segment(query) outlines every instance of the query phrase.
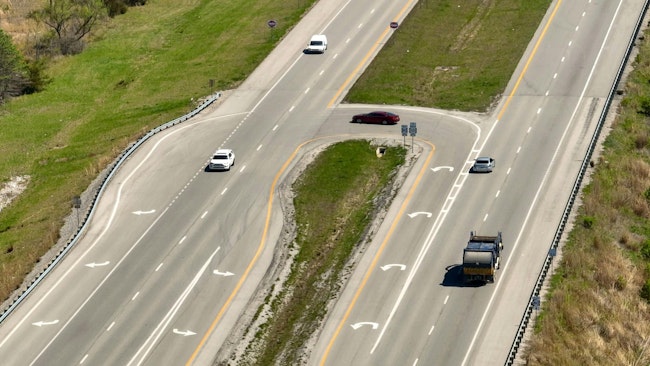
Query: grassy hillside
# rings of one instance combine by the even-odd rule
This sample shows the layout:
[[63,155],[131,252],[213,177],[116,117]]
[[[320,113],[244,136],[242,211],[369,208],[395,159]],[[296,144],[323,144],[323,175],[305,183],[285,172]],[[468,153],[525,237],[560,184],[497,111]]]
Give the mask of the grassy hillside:
[[[15,100],[0,110],[0,183],[20,175],[32,176],[27,191],[0,213],[0,297],[5,299],[44,252],[56,241],[63,218],[70,213],[70,198],[81,193],[96,175],[115,155],[144,131],[189,111],[194,100],[210,93],[208,81],[214,78],[217,90],[237,87],[277,42],[266,25],[268,18],[279,20],[276,35],[284,33],[313,1],[301,0],[150,0],[148,6],[131,9],[96,33],[90,47],[81,55],[56,60],[48,72],[54,81],[44,93]],[[650,296],[650,156],[648,152],[650,112],[650,48],[644,40],[618,118],[593,175],[592,183],[585,189],[580,214],[547,298],[526,358],[529,364],[542,365],[649,364],[650,322],[647,300]],[[501,93],[550,0],[421,0],[350,94],[347,101],[432,106],[454,109],[486,110]]]
[[[63,218],[71,212],[71,199],[84,191],[94,177],[123,149],[145,131],[181,115],[193,108],[193,101],[210,93],[209,80],[215,79],[215,90],[234,88],[246,77],[274,46],[280,35],[296,22],[313,1],[301,0],[274,1],[270,0],[158,0],[149,2],[146,6],[131,8],[125,15],[117,17],[96,31],[89,46],[81,55],[56,59],[48,72],[53,81],[44,92],[16,99],[0,109],[0,183],[8,182],[13,176],[31,176],[27,190],[7,208],[0,211],[0,299],[7,298],[42,255],[57,241]],[[272,34],[266,23],[271,18],[278,20],[278,26]]]

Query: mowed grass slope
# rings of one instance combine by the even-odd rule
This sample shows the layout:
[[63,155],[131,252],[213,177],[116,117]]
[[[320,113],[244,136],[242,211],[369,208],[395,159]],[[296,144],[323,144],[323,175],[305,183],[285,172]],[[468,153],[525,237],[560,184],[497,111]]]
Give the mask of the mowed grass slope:
[[[153,127],[184,114],[194,107],[191,101],[210,94],[209,79],[215,79],[215,91],[236,87],[272,49],[279,38],[295,22],[314,1],[298,0],[275,1],[271,0],[159,0],[149,1],[146,6],[130,8],[127,13],[114,19],[96,31],[88,48],[81,55],[56,59],[48,71],[52,81],[45,92],[19,98],[1,107],[0,116],[0,182],[7,182],[12,176],[31,175],[29,187],[12,205],[0,212],[0,299],[6,299],[38,260],[57,240],[64,217],[71,213],[71,199],[85,190],[94,177],[130,143]],[[277,19],[278,25],[272,33],[266,24],[269,19]]]
[[[0,215],[0,295],[6,297],[45,250],[55,241],[61,221],[70,211],[70,198],[84,190],[92,178],[124,147],[142,132],[188,111],[191,99],[208,94],[208,79],[216,79],[215,90],[231,88],[243,80],[276,42],[265,23],[272,18],[280,22],[275,34],[281,34],[300,14],[309,1],[190,1],[152,0],[147,6],[130,10],[97,35],[95,42],[83,55],[58,60],[50,72],[54,81],[45,93],[16,100],[2,109],[0,135],[0,178],[5,181],[13,176],[27,174],[33,176],[28,191]],[[636,71],[632,74],[623,108],[583,198],[584,203],[552,287],[526,357],[529,364],[553,365],[616,364],[648,365],[649,308],[640,295],[649,291],[650,231],[649,213],[650,161],[648,157],[650,94],[650,52],[646,41],[642,43]],[[499,97],[550,1],[421,0],[346,99],[351,102],[419,105],[453,109],[485,111]],[[300,346],[299,339],[276,339],[289,347],[275,347],[278,353],[262,353],[264,360],[276,359],[280,353],[292,360]],[[318,319],[320,309],[311,305],[307,319]],[[306,264],[319,250],[310,249],[300,259]],[[295,309],[305,308],[304,302],[298,301]],[[317,215],[313,225],[322,221]],[[309,236],[301,232],[301,241]],[[292,282],[303,276],[295,274]]]
[[492,0],[423,0],[418,3],[397,30],[346,97],[345,102],[409,105],[482,112],[487,111],[503,92],[516,66],[550,4],[550,0]]

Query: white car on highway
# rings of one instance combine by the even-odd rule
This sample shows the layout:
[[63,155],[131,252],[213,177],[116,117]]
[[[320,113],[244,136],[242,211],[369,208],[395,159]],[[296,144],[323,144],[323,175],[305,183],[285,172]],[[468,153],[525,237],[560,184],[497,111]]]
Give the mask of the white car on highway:
[[490,157],[478,157],[475,161],[471,169],[471,172],[484,172],[488,173],[492,171],[496,164],[494,159]]
[[232,149],[218,149],[213,155],[209,163],[208,168],[210,170],[229,170],[234,165],[235,161],[235,155]]
[[304,51],[306,53],[324,53],[328,46],[327,37],[324,35],[320,34],[318,35],[313,35],[311,38],[309,43],[307,47]]

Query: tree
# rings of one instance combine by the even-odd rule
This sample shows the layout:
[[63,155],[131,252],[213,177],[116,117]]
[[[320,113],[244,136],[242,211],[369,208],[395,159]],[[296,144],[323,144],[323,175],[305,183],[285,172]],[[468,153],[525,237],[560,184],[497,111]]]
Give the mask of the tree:
[[147,0],[103,0],[108,12],[109,17],[114,17],[126,13],[129,6],[133,7],[134,6],[141,6],[145,5]]
[[107,10],[102,0],[50,0],[44,8],[36,10],[30,13],[29,17],[50,27],[55,34],[56,46],[63,55],[79,53],[83,48],[83,43],[82,39],[90,32],[97,21],[104,19],[107,15]]
[[8,97],[21,95],[29,83],[26,74],[27,70],[23,57],[13,44],[11,39],[4,31],[0,30],[0,103],[4,103]]

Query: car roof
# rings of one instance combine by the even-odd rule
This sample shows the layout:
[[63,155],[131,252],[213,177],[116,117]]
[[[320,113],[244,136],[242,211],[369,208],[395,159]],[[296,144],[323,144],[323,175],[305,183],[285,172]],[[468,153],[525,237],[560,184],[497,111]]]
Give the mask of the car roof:
[[214,154],[214,155],[227,154],[231,153],[232,151],[232,149],[218,149]]
[[479,157],[475,160],[480,161],[478,160],[483,161],[488,161],[492,159],[489,157]]

